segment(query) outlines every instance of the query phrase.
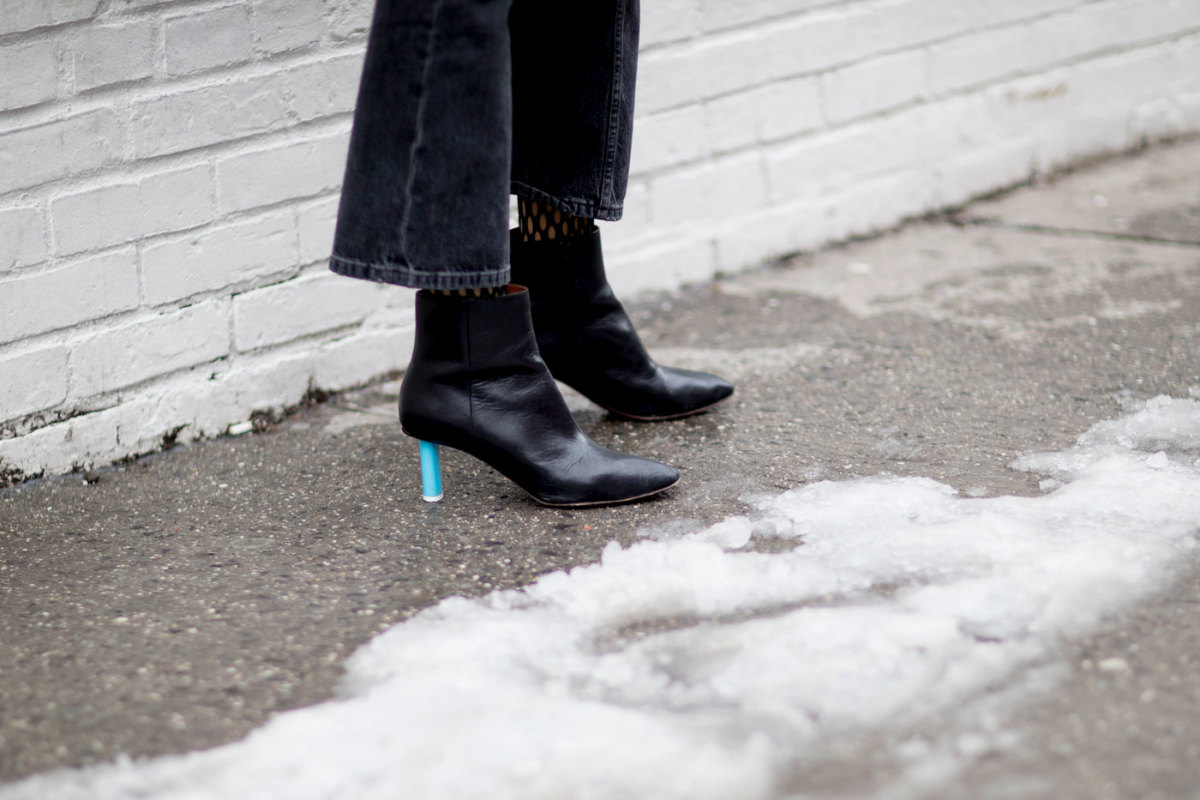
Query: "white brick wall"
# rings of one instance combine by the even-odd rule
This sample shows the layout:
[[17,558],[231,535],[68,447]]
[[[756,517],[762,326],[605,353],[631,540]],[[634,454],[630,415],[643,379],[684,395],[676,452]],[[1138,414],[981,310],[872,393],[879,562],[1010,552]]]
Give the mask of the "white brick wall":
[[[411,341],[411,293],[328,275],[326,264],[371,0],[0,0],[0,478],[64,471],[154,449],[176,428],[180,442],[220,433],[253,411],[296,403],[312,386],[341,389],[404,366]],[[651,0],[645,4],[634,162],[624,222],[604,226],[612,276],[621,291],[668,288],[801,249],[876,230],[1094,155],[1200,129],[1200,1],[1169,0]]]

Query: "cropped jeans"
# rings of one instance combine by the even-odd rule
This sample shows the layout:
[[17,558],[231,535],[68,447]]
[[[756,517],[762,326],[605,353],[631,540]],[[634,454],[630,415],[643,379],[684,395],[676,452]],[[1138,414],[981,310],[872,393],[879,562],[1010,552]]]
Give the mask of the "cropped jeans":
[[639,0],[590,0],[573,4],[555,0],[377,0],[355,113],[331,262],[332,271],[352,277],[426,289],[459,289],[502,285],[509,280],[508,232],[510,192],[581,217],[615,220],[621,216],[628,177],[639,22]]

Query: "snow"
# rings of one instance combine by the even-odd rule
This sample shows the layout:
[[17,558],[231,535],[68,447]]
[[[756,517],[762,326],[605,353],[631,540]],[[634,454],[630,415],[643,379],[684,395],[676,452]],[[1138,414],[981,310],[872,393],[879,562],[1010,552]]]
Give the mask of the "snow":
[[[1068,451],[1024,456],[1013,467],[1046,476],[1041,497],[965,497],[930,479],[883,476],[840,482],[823,481],[752,501],[753,512],[692,533],[667,527],[627,549],[611,543],[598,564],[552,574],[523,590],[499,592],[477,600],[451,598],[380,635],[351,658],[340,700],[282,714],[242,741],[201,753],[42,775],[0,790],[2,800],[65,798],[285,798],[292,800],[347,798],[764,798],[777,796],[784,771],[819,758],[840,740],[878,733],[899,732],[1011,693],[1028,693],[1065,636],[1079,636],[1136,601],[1165,587],[1196,546],[1200,522],[1200,400],[1157,397],[1089,430]],[[921,780],[935,780],[955,766],[920,742],[896,736],[892,748]],[[986,735],[964,730],[954,738],[954,759],[971,759],[991,747]],[[755,542],[764,539],[786,540],[756,553]]]

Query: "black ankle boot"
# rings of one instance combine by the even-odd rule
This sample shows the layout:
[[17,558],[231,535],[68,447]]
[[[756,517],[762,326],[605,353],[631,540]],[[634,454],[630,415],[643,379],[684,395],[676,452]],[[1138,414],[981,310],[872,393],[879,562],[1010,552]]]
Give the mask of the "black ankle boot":
[[538,348],[552,375],[616,415],[644,421],[664,420],[687,416],[707,409],[733,394],[733,385],[716,375],[660,366],[648,355],[627,315],[606,281],[598,229],[589,234],[552,241],[522,242],[519,230],[512,231],[510,238],[513,282],[529,287]]
[[514,285],[508,295],[485,299],[418,292],[416,300],[416,337],[412,359],[400,389],[400,421],[404,432],[423,441],[450,446],[476,456],[506,476],[541,503],[554,506],[583,506],[626,502],[658,493],[678,482],[677,470],[656,462],[611,451],[596,444],[579,429],[538,352],[532,328],[528,291]]

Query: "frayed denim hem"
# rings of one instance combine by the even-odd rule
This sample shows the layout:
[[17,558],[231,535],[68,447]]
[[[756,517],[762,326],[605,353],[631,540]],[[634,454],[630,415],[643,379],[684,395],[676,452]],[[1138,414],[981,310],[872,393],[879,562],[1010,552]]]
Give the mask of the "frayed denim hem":
[[461,271],[431,271],[419,270],[403,264],[379,263],[368,263],[335,255],[330,257],[330,269],[335,273],[349,277],[419,289],[446,290],[486,288],[506,285],[510,279],[510,267],[506,266],[465,272]]
[[611,221],[621,220],[623,213],[623,203],[603,204],[597,201],[571,197],[561,197],[518,181],[511,181],[511,192],[519,197],[532,201],[548,203],[551,207],[578,217]]

